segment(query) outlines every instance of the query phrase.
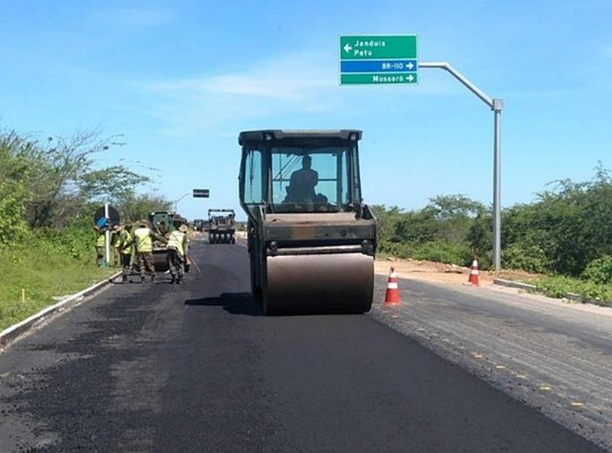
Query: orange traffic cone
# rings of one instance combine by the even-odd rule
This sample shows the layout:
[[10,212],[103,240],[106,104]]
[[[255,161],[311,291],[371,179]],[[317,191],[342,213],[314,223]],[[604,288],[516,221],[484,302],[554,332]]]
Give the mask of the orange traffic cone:
[[469,276],[468,282],[475,286],[479,286],[479,272],[478,261],[477,257],[474,257]]
[[396,305],[400,303],[400,296],[397,275],[393,267],[390,270],[384,304],[387,305]]

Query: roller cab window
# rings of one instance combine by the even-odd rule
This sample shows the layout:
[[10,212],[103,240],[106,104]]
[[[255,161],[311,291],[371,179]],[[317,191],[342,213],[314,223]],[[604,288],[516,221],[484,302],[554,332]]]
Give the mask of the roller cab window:
[[352,189],[348,183],[351,179],[351,148],[347,146],[278,146],[270,148],[271,168],[270,192],[271,210],[275,212],[333,212],[346,211],[352,209]]
[[264,191],[267,172],[263,164],[264,160],[261,149],[255,147],[245,150],[241,173],[241,185],[240,183],[241,198],[244,208],[253,216],[258,206],[265,204],[265,196]]

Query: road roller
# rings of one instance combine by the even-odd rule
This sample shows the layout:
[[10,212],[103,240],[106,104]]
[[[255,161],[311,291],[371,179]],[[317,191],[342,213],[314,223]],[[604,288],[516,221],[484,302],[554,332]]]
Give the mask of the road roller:
[[[171,212],[161,211],[149,212],[149,222],[153,231],[162,236],[167,236],[167,234],[163,234],[161,230],[165,230],[168,234],[173,228],[173,218],[175,214]],[[153,243],[153,259],[155,270],[159,272],[164,272],[169,269],[168,262],[168,252],[167,245],[161,241],[155,240]]]
[[209,244],[226,243],[234,244],[236,242],[235,235],[235,213],[233,209],[208,209],[209,222]]
[[239,138],[242,154],[239,181],[240,203],[248,218],[248,237],[247,246],[250,258],[251,288],[254,295],[260,300],[264,314],[337,312],[346,313],[361,313],[369,311],[372,303],[374,283],[374,261],[377,243],[375,218],[371,209],[362,201],[358,146],[363,133],[359,130],[311,131],[258,130],[240,132]]

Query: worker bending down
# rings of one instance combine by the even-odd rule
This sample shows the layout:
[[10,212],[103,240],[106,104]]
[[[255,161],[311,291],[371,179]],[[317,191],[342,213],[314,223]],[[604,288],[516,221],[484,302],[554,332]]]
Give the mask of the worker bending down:
[[153,255],[153,240],[157,240],[167,244],[166,239],[155,234],[151,229],[147,220],[143,220],[138,223],[138,228],[133,232],[132,239],[123,246],[123,251],[133,243],[135,246],[136,260],[141,276],[141,282],[145,283],[145,277],[147,273],[150,277],[151,284],[155,282],[155,273]]

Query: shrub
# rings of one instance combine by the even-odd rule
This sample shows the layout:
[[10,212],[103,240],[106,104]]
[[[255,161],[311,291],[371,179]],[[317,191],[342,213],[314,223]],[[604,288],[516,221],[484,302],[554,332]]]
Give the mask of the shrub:
[[603,306],[610,306],[612,303],[612,284],[598,284],[593,282],[565,276],[549,276],[534,282],[538,291],[542,292],[548,296],[558,298],[563,298],[569,293],[574,293],[583,296],[586,300],[591,301]]
[[520,269],[534,273],[546,273],[550,268],[550,263],[541,247],[534,245],[528,245],[517,243],[508,246],[503,252],[504,265],[509,268],[516,269]]
[[467,245],[459,243],[452,243],[444,241],[433,241],[415,246],[412,252],[412,258],[420,260],[425,260],[439,262],[449,264],[454,264],[462,266],[469,266],[472,260],[472,253]]
[[587,266],[582,275],[583,278],[597,284],[612,284],[612,256],[606,255],[602,257],[591,261]]

